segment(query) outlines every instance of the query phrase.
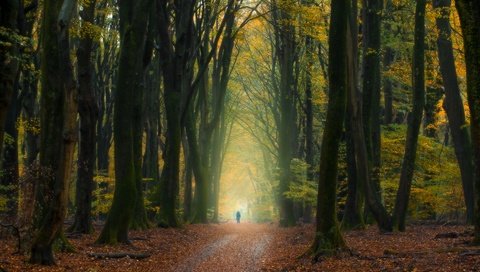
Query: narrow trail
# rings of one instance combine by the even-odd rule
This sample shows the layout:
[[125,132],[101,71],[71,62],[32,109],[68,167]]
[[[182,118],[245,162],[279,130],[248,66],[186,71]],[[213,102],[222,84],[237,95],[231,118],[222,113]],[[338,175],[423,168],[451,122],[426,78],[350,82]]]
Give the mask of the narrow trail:
[[259,271],[263,256],[268,245],[272,238],[267,226],[262,225],[245,223],[239,224],[230,223],[220,225],[219,230],[219,238],[195,252],[176,267],[174,272],[199,271],[226,271],[230,272],[241,271]]

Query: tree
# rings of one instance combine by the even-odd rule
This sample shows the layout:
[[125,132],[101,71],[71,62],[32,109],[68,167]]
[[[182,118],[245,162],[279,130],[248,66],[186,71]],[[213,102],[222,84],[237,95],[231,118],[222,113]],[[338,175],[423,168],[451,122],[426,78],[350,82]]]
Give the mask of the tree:
[[425,104],[425,40],[425,12],[426,0],[417,0],[415,12],[415,25],[413,63],[412,67],[413,73],[413,80],[412,84],[413,88],[413,104],[412,111],[409,115],[407,134],[405,149],[402,165],[399,187],[397,194],[393,216],[394,227],[401,231],[405,231],[405,220],[413,177],[419,133],[422,120],[423,111]]
[[475,217],[474,221],[475,233],[475,243],[480,243],[480,46],[478,38],[480,37],[480,2],[471,0],[457,0],[455,3],[460,19],[463,36],[467,74],[467,94],[470,111],[470,120],[471,140],[473,148],[475,172],[474,186],[475,188]]
[[336,207],[336,185],[338,164],[338,152],[343,125],[343,122],[337,122],[344,119],[346,115],[347,79],[347,64],[349,63],[347,59],[347,31],[351,4],[350,0],[332,0],[329,36],[329,64],[328,68],[329,88],[329,98],[325,128],[322,141],[322,147],[320,157],[319,181],[317,199],[316,232],[313,245],[310,250],[317,257],[324,254],[332,254],[339,250],[344,250],[346,245],[339,228],[337,220]]
[[120,40],[121,38],[117,91],[115,98],[114,121],[115,165],[115,175],[116,179],[114,197],[105,225],[96,243],[114,244],[119,243],[128,243],[128,231],[134,212],[137,199],[136,170],[141,170],[135,166],[135,143],[134,131],[135,111],[136,96],[141,96],[143,77],[143,59],[137,56],[144,56],[148,19],[146,15],[151,8],[152,1],[148,0],[134,1],[120,0],[119,4],[120,24]]
[[383,7],[383,0],[363,0],[363,11],[363,55],[363,112],[364,130],[370,166],[370,178],[368,182],[371,182],[374,189],[374,193],[378,195],[377,199],[381,199],[380,184],[380,173],[381,161],[380,152],[381,148],[380,121],[380,88],[381,84],[380,63],[381,27],[381,19]]
[[95,156],[97,109],[95,95],[93,84],[93,57],[92,53],[95,32],[93,26],[96,0],[82,3],[82,8],[80,15],[82,21],[80,42],[77,50],[79,89],[79,104],[78,109],[80,120],[80,133],[77,170],[76,192],[75,203],[76,209],[74,223],[70,230],[74,232],[83,233],[87,234],[93,232],[91,211],[92,207],[92,194],[94,186],[93,178],[95,165]]
[[[368,204],[368,207],[378,224],[381,231],[392,231],[391,221],[385,208],[382,204],[380,186],[380,168],[381,164],[380,151],[380,93],[380,32],[381,12],[384,1],[378,0],[365,0],[363,32],[364,39],[363,82],[362,111],[363,130],[368,161],[368,177],[364,183],[366,199]],[[362,150],[360,149],[357,155],[362,155]],[[357,157],[357,160],[362,160],[365,158]],[[356,161],[360,164],[364,161]],[[360,146],[364,145],[359,142]],[[361,132],[358,136],[357,137],[361,136]]]
[[40,264],[54,264],[52,246],[54,241],[61,238],[63,223],[66,211],[76,136],[76,115],[77,111],[76,98],[76,85],[73,79],[73,71],[70,59],[69,34],[69,25],[76,2],[67,0],[63,1],[55,1],[45,0],[43,7],[42,36],[41,80],[42,90],[49,90],[43,92],[41,98],[41,124],[40,147],[40,162],[41,172],[36,194],[39,205],[38,213],[41,217],[40,225],[32,244],[30,262]]
[[296,90],[294,73],[294,69],[297,58],[297,46],[295,28],[290,9],[295,5],[295,1],[287,0],[281,0],[279,1],[272,1],[272,15],[275,39],[275,52],[278,62],[280,79],[279,86],[279,103],[280,121],[278,124],[278,150],[279,180],[279,189],[278,196],[280,208],[280,225],[286,227],[294,225],[296,220],[294,216],[293,201],[284,195],[288,191],[292,177],[290,166],[296,150],[297,140],[297,133],[296,120],[297,116],[296,107]]
[[467,222],[473,222],[474,212],[474,172],[473,157],[469,135],[468,128],[466,121],[463,102],[458,82],[452,43],[451,38],[450,14],[451,0],[435,0],[433,3],[435,8],[439,9],[439,15],[436,19],[436,25],[439,32],[437,42],[438,55],[443,84],[445,93],[444,108],[447,114],[450,129],[456,156],[459,165],[462,181],[464,196],[467,212]]
[[[362,175],[368,172],[368,165],[366,160],[362,161],[361,155],[357,158],[356,154],[363,150],[365,144],[363,128],[363,121],[361,113],[358,109],[361,109],[361,104],[360,95],[358,87],[358,33],[354,30],[358,29],[358,22],[357,17],[358,13],[357,0],[352,0],[352,5],[347,34],[347,47],[349,59],[348,68],[347,115],[345,121],[347,158],[348,192],[342,223],[342,229],[347,229],[364,228],[363,208],[364,202],[364,183],[368,181],[368,176]],[[366,166],[366,168],[361,167]]]
[[[181,0],[170,3],[163,1],[157,1],[157,11],[159,39],[159,55],[161,59],[161,70],[163,74],[164,99],[166,111],[165,116],[167,121],[166,142],[163,171],[160,180],[159,190],[160,192],[159,200],[160,204],[160,225],[168,227],[177,227],[179,224],[176,214],[176,207],[179,183],[180,161],[180,155],[182,128],[181,118],[184,110],[189,107],[182,107],[184,99],[184,95],[191,90],[191,85],[192,73],[190,65],[193,43],[193,16],[196,0]],[[170,11],[175,14],[173,24],[171,21]]]

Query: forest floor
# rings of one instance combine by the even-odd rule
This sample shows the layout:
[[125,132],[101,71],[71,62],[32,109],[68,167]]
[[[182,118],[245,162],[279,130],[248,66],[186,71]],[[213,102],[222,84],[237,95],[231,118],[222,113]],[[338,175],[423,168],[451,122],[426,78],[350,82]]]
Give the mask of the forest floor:
[[[76,249],[75,253],[56,253],[57,266],[45,267],[30,265],[24,256],[15,254],[16,248],[15,240],[0,238],[0,271],[176,271],[371,271],[480,271],[480,248],[468,246],[468,242],[472,239],[471,230],[463,226],[418,225],[409,227],[405,233],[382,234],[373,226],[364,231],[351,231],[344,234],[350,250],[335,257],[323,257],[316,263],[312,263],[311,258],[299,258],[310,246],[314,233],[313,226],[307,225],[286,229],[279,228],[275,224],[228,223],[207,225],[190,225],[180,229],[154,229],[143,231],[132,231],[130,235],[132,241],[132,245],[104,246],[93,245],[96,235],[69,237]],[[91,255],[100,253],[130,253],[144,255],[140,260],[128,257],[116,259],[112,258],[100,258]]]

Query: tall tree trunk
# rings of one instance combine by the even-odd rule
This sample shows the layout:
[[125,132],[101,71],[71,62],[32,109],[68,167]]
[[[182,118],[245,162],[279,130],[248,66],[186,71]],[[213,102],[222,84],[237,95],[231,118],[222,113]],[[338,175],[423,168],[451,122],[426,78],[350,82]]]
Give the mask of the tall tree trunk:
[[[39,133],[37,92],[38,78],[39,77],[35,71],[39,71],[38,50],[32,48],[33,53],[29,61],[30,67],[34,67],[34,71],[27,69],[22,69],[21,74],[21,103],[19,106],[22,113],[21,119],[28,129],[25,129],[22,150],[24,168],[23,173],[19,181],[18,202],[18,212],[16,222],[19,232],[19,252],[25,255],[29,253],[33,237],[33,219],[35,208],[35,186],[37,173],[34,172],[38,169],[38,164],[33,164],[37,157],[39,146]],[[32,2],[28,13],[23,16],[24,36],[32,37],[33,28],[37,21],[37,17],[28,15],[37,13],[38,3]]]
[[458,162],[462,179],[462,184],[467,213],[467,221],[472,223],[474,216],[474,169],[471,142],[466,121],[462,97],[458,82],[452,43],[451,38],[450,14],[451,0],[434,0],[434,7],[439,9],[440,16],[436,18],[436,23],[439,34],[437,41],[438,55],[440,67],[445,93],[444,108],[447,114],[456,157]]
[[278,125],[278,149],[279,187],[278,196],[280,207],[280,225],[284,227],[294,226],[296,222],[294,212],[293,201],[285,196],[285,192],[289,190],[291,179],[292,181],[291,164],[296,148],[296,110],[294,72],[296,49],[295,28],[292,23],[290,12],[286,7],[292,4],[291,0],[279,1],[278,7],[275,2],[273,17],[275,32],[275,53],[278,59],[280,79],[279,107],[280,115],[280,121]]
[[115,96],[114,123],[115,165],[115,189],[113,202],[104,227],[96,243],[114,244],[119,243],[128,243],[128,230],[134,214],[137,198],[137,172],[141,169],[135,161],[138,157],[135,145],[135,129],[142,129],[135,126],[136,118],[135,107],[142,90],[143,74],[143,60],[137,56],[144,56],[148,17],[144,15],[150,11],[152,0],[129,1],[123,0],[119,2],[121,44],[117,88],[117,92]]
[[[312,80],[312,75],[314,64],[314,52],[315,48],[313,39],[308,33],[305,37],[305,59],[307,60],[305,76],[305,139],[305,161],[307,164],[307,179],[309,182],[313,182],[315,175],[315,170],[314,145],[313,122],[313,103]],[[303,214],[303,221],[306,223],[311,223],[312,219],[312,205],[309,203],[305,203]],[[311,6],[312,1],[308,0],[304,0],[306,6]]]
[[150,66],[150,73],[154,74],[151,76],[146,76],[146,94],[144,100],[144,117],[145,115],[144,127],[146,136],[145,151],[143,158],[143,163],[142,170],[144,178],[152,179],[148,183],[148,187],[157,186],[160,178],[159,167],[160,167],[159,163],[160,135],[159,137],[160,129],[159,125],[160,123],[160,93],[161,75],[159,70],[160,60],[157,53],[154,57]]
[[37,190],[37,197],[41,206],[42,221],[31,248],[30,262],[49,265],[54,264],[54,260],[52,248],[53,242],[57,239],[62,238],[62,228],[67,206],[69,189],[77,131],[76,117],[77,113],[77,98],[76,85],[73,79],[73,70],[70,59],[69,30],[69,25],[76,3],[75,1],[54,1],[46,0],[44,3],[42,29],[42,59],[41,63],[42,85],[42,90],[50,90],[41,94],[41,124],[40,161],[41,173]]
[[[193,39],[193,16],[196,0],[182,0],[169,3],[162,1],[157,1],[157,13],[159,37],[161,41],[159,51],[162,64],[161,69],[163,74],[164,97],[166,112],[166,118],[167,122],[165,160],[160,183],[160,225],[168,227],[176,227],[179,225],[176,213],[179,183],[180,159],[182,128],[181,117],[185,109],[182,108],[185,93],[190,91],[192,74],[189,63],[190,62]],[[170,7],[175,15],[174,21],[172,27],[170,20]],[[171,37],[173,28],[175,37]]]
[[135,99],[133,122],[132,126],[133,138],[133,143],[134,165],[135,169],[136,197],[135,209],[131,226],[132,229],[147,229],[150,224],[148,221],[144,201],[144,192],[145,188],[143,180],[142,167],[142,150],[143,130],[145,118],[144,113],[144,94],[147,90],[145,76],[152,59],[154,43],[154,9],[151,8],[148,15],[148,19],[149,21],[147,25],[148,29],[146,34],[147,36],[144,45],[143,59],[141,76],[142,80],[139,84],[139,86],[142,90],[136,92]]
[[470,118],[471,140],[473,148],[475,172],[475,178],[474,182],[475,192],[475,217],[474,221],[475,233],[475,243],[480,244],[480,45],[479,41],[480,33],[480,2],[472,0],[457,0],[455,3],[460,19],[463,37],[465,52],[465,56],[467,71],[467,94],[470,111]]
[[406,139],[405,150],[402,165],[399,187],[397,194],[393,216],[394,227],[401,231],[405,231],[405,222],[410,194],[415,165],[416,154],[419,134],[422,120],[423,109],[425,104],[425,39],[425,16],[426,0],[417,0],[415,12],[415,25],[414,44],[413,63],[412,67],[413,73],[413,104],[412,111],[409,115],[409,119]]
[[336,210],[336,186],[338,163],[338,153],[343,124],[342,120],[346,117],[347,78],[347,64],[353,62],[348,62],[347,55],[347,30],[349,23],[349,17],[351,4],[349,0],[332,0],[329,36],[329,64],[328,68],[329,88],[329,100],[325,127],[321,147],[318,194],[317,197],[316,232],[311,251],[317,257],[324,254],[334,254],[339,250],[345,249],[346,245],[338,226]]
[[349,21],[349,26],[347,30],[347,49],[351,56],[351,62],[347,63],[348,67],[348,80],[347,113],[347,117],[345,121],[347,156],[348,186],[348,192],[342,224],[342,229],[360,229],[364,228],[363,210],[364,198],[364,191],[363,184],[360,183],[361,178],[358,173],[356,158],[355,141],[355,126],[353,123],[358,121],[354,119],[356,113],[352,112],[355,110],[354,106],[357,102],[358,86],[358,35],[357,31],[358,27],[357,14],[358,13],[357,0],[352,0],[352,10]]
[[97,108],[95,94],[93,86],[93,77],[92,73],[93,69],[92,57],[93,45],[93,38],[90,34],[86,34],[93,23],[94,20],[96,0],[83,3],[80,14],[82,21],[82,31],[83,35],[80,39],[79,46],[77,50],[77,54],[78,66],[77,70],[79,82],[79,105],[78,110],[80,118],[80,134],[78,155],[77,168],[76,194],[75,201],[76,210],[73,224],[70,230],[79,233],[87,234],[93,232],[91,211],[92,207],[92,195],[94,187],[94,183],[93,179],[95,164],[96,126],[97,118]]
[[378,195],[376,198],[381,199],[380,174],[381,159],[380,154],[381,139],[380,134],[380,86],[381,82],[380,77],[380,55],[381,33],[381,17],[383,6],[383,0],[364,0],[363,4],[364,8],[364,12],[363,35],[364,39],[363,43],[364,47],[363,58],[363,113],[364,129],[368,154],[370,165],[370,178],[368,182],[371,182],[374,189],[374,193]]

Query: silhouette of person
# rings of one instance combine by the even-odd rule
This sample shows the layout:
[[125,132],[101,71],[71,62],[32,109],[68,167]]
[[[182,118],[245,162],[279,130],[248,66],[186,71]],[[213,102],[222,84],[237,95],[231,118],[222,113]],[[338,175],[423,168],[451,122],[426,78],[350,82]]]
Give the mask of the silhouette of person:
[[236,219],[237,223],[240,223],[241,214],[240,211],[237,211],[236,214]]

